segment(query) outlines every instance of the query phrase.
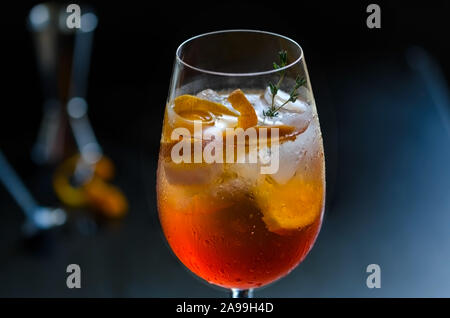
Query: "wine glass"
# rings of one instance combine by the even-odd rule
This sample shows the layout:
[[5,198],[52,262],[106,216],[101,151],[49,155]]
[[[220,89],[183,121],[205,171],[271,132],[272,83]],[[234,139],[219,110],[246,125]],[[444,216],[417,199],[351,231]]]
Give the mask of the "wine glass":
[[322,139],[316,108],[302,49],[296,42],[284,36],[268,32],[251,30],[226,30],[199,35],[185,41],[178,47],[165,112],[157,175],[157,197],[160,222],[169,245],[180,261],[195,274],[208,282],[231,290],[232,297],[251,297],[253,289],[266,285],[286,275],[304,259],[311,248],[319,232],[323,215],[325,191],[325,172]]

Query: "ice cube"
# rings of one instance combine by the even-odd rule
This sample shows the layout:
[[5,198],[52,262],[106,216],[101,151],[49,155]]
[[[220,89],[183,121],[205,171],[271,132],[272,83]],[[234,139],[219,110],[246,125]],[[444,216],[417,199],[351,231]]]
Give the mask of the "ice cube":
[[[195,95],[199,98],[205,99],[213,102],[218,103],[223,105],[236,114],[236,111],[227,100],[227,94],[220,94],[215,91],[211,89],[206,89]],[[232,127],[236,126],[237,122],[237,116],[226,115],[222,114],[222,115],[215,118],[215,127],[223,130],[228,127]]]
[[168,182],[172,184],[183,185],[203,185],[207,184],[211,182],[221,174],[223,170],[223,165],[218,163],[213,163],[209,164],[203,163],[196,163],[186,164],[182,163],[178,164],[170,161],[163,162],[164,172]]
[[[294,102],[289,102],[284,105],[282,109],[284,111],[289,111],[297,113],[302,113],[306,111],[308,107],[308,105],[306,102],[299,98]],[[282,90],[278,90],[277,94],[275,95],[274,104],[275,107],[279,107],[289,99],[290,95]],[[264,98],[267,104],[271,106],[272,100],[272,94],[269,87],[267,87],[264,94]]]
[[274,174],[270,175],[275,181],[281,184],[285,184],[293,177],[297,170],[299,162],[301,159],[301,154],[303,150],[301,138],[300,139],[301,135],[294,140],[285,142],[279,146],[279,165],[278,169]]
[[282,124],[296,127],[296,131],[298,131],[302,132],[306,130],[310,123],[312,116],[311,109],[308,109],[308,110],[301,114],[289,112],[285,112],[281,110],[279,112],[279,116],[278,114],[279,119],[282,123]]
[[[297,99],[295,102],[287,102],[282,108],[277,111],[278,113],[274,118],[264,117],[263,112],[268,110],[270,108],[272,95],[268,87],[265,92],[261,97],[255,108],[263,125],[287,125],[296,127],[296,130],[301,132],[306,130],[312,118],[312,108],[307,103],[302,100]],[[289,94],[280,90],[279,89],[274,101],[275,107],[279,107],[289,98]]]
[[279,170],[274,174],[270,175],[274,180],[281,184],[284,184],[290,180],[296,173],[300,173],[304,177],[308,176],[309,174],[314,172],[309,168],[312,161],[318,161],[314,159],[321,150],[321,139],[319,126],[317,121],[312,119],[307,129],[302,133],[297,136],[295,140],[282,143],[279,147]]
[[221,95],[219,94],[215,91],[211,89],[205,89],[198,93],[196,96],[200,98],[225,105],[227,103],[228,103],[225,95]]

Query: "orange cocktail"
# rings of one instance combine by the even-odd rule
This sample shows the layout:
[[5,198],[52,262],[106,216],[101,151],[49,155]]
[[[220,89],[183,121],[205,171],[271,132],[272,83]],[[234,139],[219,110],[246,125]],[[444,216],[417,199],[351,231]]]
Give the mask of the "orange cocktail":
[[[324,159],[321,135],[315,105],[299,98],[284,105],[275,118],[264,116],[271,101],[270,91],[246,89],[235,91],[228,90],[217,92],[207,89],[195,95],[183,95],[167,105],[162,136],[157,181],[159,217],[166,237],[174,253],[191,271],[211,283],[228,288],[248,289],[265,285],[285,275],[301,262],[311,248],[318,234],[321,225],[324,200]],[[261,159],[274,142],[273,135],[268,134],[266,149],[257,144],[257,161],[251,163],[238,159],[239,155],[248,160],[250,141],[246,140],[245,151],[240,153],[236,149],[239,144],[234,144],[233,157],[236,162],[190,162],[174,163],[172,155],[177,140],[171,139],[174,129],[182,127],[193,133],[195,122],[201,122],[203,136],[212,129],[223,135],[224,159],[226,155],[225,128],[254,128],[258,137],[262,128],[278,128],[277,136],[279,168],[272,174],[261,174]],[[203,151],[213,139],[205,138],[199,145]],[[193,157],[195,137],[192,137],[189,157]],[[280,90],[277,95],[281,99],[288,94]]]

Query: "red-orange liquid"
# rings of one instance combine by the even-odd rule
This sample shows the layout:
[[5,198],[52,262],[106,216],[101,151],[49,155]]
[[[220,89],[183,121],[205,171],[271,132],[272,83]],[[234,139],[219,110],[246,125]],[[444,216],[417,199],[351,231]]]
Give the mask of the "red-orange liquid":
[[[194,273],[211,283],[228,288],[253,288],[268,284],[287,274],[301,262],[311,248],[318,234],[323,216],[320,210],[312,224],[302,228],[278,233],[269,231],[263,219],[263,215],[254,201],[247,193],[240,193],[227,196],[219,200],[201,192],[192,196],[188,201],[184,200],[185,190],[173,186],[168,183],[160,159],[160,166],[158,170],[158,200],[160,221],[166,237],[172,249],[178,258]],[[319,201],[314,204],[316,209],[322,209],[322,187],[319,183],[317,190],[319,194]],[[214,187],[210,185],[205,188]]]

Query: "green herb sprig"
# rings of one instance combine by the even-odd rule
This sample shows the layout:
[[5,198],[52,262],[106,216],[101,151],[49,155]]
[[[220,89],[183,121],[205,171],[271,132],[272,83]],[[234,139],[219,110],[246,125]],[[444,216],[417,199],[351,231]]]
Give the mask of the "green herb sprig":
[[[264,117],[272,118],[277,116],[279,110],[283,107],[289,102],[295,102],[299,95],[296,90],[307,83],[304,77],[297,76],[294,86],[290,93],[289,99],[287,100],[281,105],[277,107],[275,105],[275,98],[283,81],[285,77],[286,72],[285,68],[279,72],[280,78],[276,84],[269,82],[269,88],[272,95],[271,106],[267,111],[263,111]],[[287,51],[283,50],[278,53],[279,55],[279,65],[275,61],[273,64],[274,69],[281,69],[287,65]]]

